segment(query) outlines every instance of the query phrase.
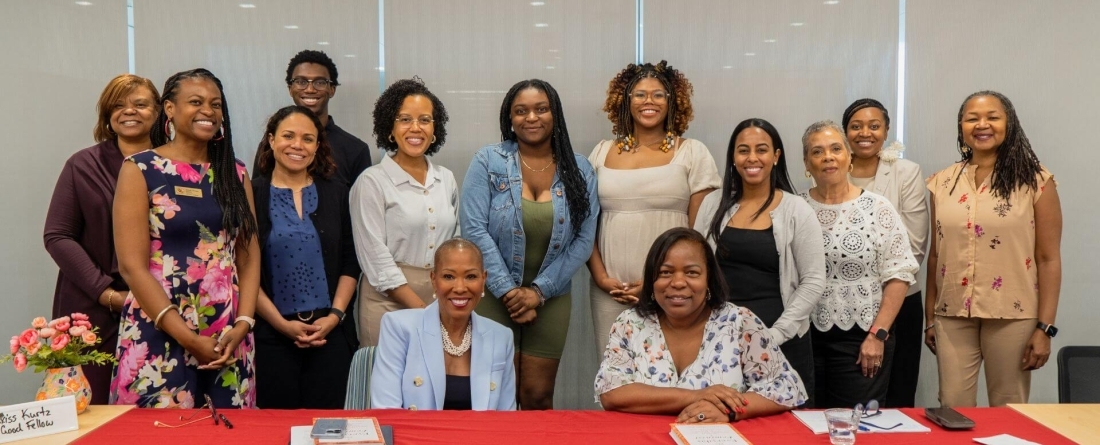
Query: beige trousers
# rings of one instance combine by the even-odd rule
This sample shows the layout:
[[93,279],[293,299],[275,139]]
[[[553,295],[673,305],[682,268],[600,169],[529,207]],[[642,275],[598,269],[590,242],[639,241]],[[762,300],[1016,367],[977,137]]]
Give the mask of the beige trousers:
[[940,388],[939,395],[943,407],[974,407],[977,403],[978,372],[984,360],[989,404],[993,407],[1003,406],[1009,403],[1027,403],[1029,397],[1031,372],[1022,370],[1022,358],[1028,342],[1036,328],[1036,319],[989,319],[937,316],[935,322],[937,357]]
[[[375,290],[365,278],[360,280],[358,311],[359,335],[360,347],[377,346],[382,316],[386,313],[406,308],[388,296]],[[430,269],[398,264],[410,287],[425,304],[430,304],[433,300],[434,291],[430,279]]]

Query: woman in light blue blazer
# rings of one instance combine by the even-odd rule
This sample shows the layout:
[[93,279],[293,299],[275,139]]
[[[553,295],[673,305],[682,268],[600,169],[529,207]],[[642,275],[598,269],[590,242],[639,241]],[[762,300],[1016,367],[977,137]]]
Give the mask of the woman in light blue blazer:
[[387,313],[382,318],[377,352],[370,383],[371,408],[403,408],[411,410],[516,410],[516,378],[513,360],[514,348],[511,330],[493,321],[475,314],[473,310],[483,298],[486,274],[480,249],[470,241],[454,238],[443,243],[436,251],[431,276],[436,301],[422,309],[408,309]]

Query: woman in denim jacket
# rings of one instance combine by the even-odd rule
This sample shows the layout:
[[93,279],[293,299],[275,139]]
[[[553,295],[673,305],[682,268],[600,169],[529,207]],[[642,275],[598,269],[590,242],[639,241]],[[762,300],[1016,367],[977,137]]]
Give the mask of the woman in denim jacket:
[[520,81],[510,89],[502,104],[500,116],[502,142],[484,147],[476,153],[463,182],[460,212],[462,234],[482,250],[488,276],[487,285],[489,296],[477,307],[477,313],[512,328],[519,355],[517,369],[517,395],[521,409],[551,409],[557,368],[564,348],[571,307],[571,278],[591,254],[599,211],[594,171],[587,160],[572,151],[559,97],[551,85],[540,79]]

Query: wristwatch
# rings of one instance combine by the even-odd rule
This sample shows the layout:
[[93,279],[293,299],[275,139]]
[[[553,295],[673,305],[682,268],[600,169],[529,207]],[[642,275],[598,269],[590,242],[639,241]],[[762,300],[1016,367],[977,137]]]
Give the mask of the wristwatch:
[[334,314],[338,316],[339,322],[342,323],[346,315],[345,312],[334,307],[330,309],[330,314]]
[[1048,337],[1053,338],[1058,334],[1058,328],[1051,324],[1046,324],[1038,320],[1037,324],[1037,328],[1045,333]]
[[883,342],[887,340],[889,336],[888,330],[884,328],[875,326],[877,327],[872,327],[870,332],[874,337]]

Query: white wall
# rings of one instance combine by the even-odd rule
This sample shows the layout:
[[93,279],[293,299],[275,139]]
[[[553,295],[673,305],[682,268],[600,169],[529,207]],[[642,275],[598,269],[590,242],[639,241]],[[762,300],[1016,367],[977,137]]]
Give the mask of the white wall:
[[[562,95],[575,150],[586,155],[599,140],[612,137],[602,106],[609,79],[634,58],[640,42],[646,62],[667,59],[695,84],[695,118],[687,135],[705,142],[722,166],[730,131],[742,118],[763,117],[777,125],[789,149],[788,167],[799,188],[805,188],[798,140],[807,124],[826,117],[838,121],[847,104],[860,97],[877,97],[897,116],[899,2],[888,0],[844,0],[833,6],[818,0],[753,1],[703,0],[645,0],[639,41],[636,0],[547,0],[539,7],[526,0],[475,0],[456,2],[392,0],[383,3],[384,45],[379,45],[379,0],[253,1],[257,8],[241,9],[237,0],[160,1],[134,0],[136,71],[160,86],[169,74],[200,66],[209,68],[224,81],[233,119],[238,157],[250,161],[267,116],[290,101],[283,82],[287,60],[302,48],[321,49],[336,59],[342,84],[330,106],[337,123],[372,145],[371,114],[381,84],[418,74],[447,106],[451,116],[448,143],[435,158],[462,178],[475,149],[499,139],[498,112],[503,93],[516,81],[536,77],[550,81]],[[926,175],[954,161],[955,113],[966,94],[991,87],[1012,97],[1041,160],[1058,177],[1065,215],[1063,293],[1055,346],[1097,343],[1091,322],[1098,312],[1087,303],[1089,248],[1098,245],[1084,191],[1099,185],[1093,173],[1100,156],[1087,146],[1097,114],[1090,99],[1100,97],[1100,87],[1092,79],[1100,61],[1100,36],[1093,26],[1100,4],[1087,0],[1034,3],[1026,0],[908,0],[906,12],[906,156],[922,165]],[[17,333],[34,315],[48,315],[57,268],[42,247],[41,232],[49,197],[65,158],[91,143],[95,101],[108,79],[127,70],[126,0],[96,0],[88,7],[66,0],[43,0],[0,5],[1,73],[10,86],[1,107],[0,131],[14,137],[7,152],[12,166],[0,179],[5,235],[0,242],[7,259],[0,261],[0,280],[8,294],[0,298],[0,337]],[[574,310],[555,403],[565,408],[592,408],[592,381],[597,364],[587,299],[588,273],[583,268],[574,280]],[[0,405],[30,399],[41,377],[0,365]],[[1057,400],[1054,363],[1034,374],[1032,401],[1049,402]],[[917,403],[935,404],[936,377],[931,355],[925,354]],[[385,46],[385,72],[378,70],[380,46]]]

